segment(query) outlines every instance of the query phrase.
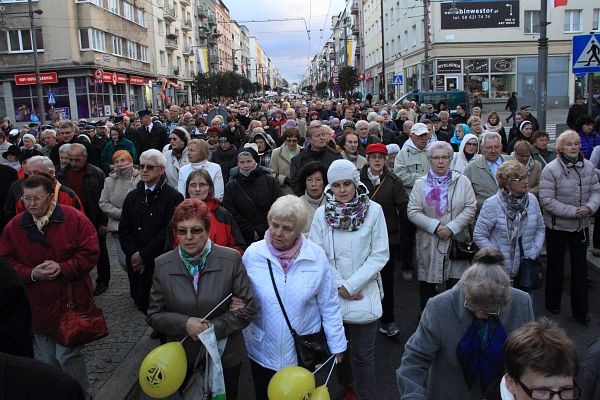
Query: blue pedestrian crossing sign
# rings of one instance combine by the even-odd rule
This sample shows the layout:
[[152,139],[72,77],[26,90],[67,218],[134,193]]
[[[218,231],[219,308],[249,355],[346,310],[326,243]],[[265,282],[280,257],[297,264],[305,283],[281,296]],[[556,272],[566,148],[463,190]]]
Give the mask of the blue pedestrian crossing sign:
[[399,74],[400,75],[393,75],[392,78],[392,85],[403,85],[403,75]]
[[588,34],[586,35],[579,35],[573,36],[572,43],[572,73],[587,73],[600,72],[600,34]]
[[55,95],[53,93],[49,92],[48,95],[48,104],[51,105],[55,105],[56,103]]

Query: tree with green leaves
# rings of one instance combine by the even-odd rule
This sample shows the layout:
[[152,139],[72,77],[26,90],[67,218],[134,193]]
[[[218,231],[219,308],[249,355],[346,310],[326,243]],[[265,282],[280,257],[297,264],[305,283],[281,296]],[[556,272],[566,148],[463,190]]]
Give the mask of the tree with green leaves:
[[358,72],[356,68],[348,66],[344,66],[346,67],[342,67],[339,73],[339,84],[340,90],[343,96],[349,96],[354,89],[359,85]]
[[327,83],[326,81],[322,81],[318,83],[317,84],[315,88],[318,94],[319,93],[321,95],[325,94],[325,90],[327,89]]

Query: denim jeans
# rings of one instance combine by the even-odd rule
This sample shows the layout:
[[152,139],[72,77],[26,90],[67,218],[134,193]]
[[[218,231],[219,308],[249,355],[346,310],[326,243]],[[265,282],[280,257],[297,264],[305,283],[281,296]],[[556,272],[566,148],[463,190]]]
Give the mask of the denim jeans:
[[343,361],[337,369],[337,374],[340,384],[347,387],[354,387],[357,400],[370,400],[374,398],[375,394],[375,343],[378,326],[378,320],[365,325],[351,324],[344,324],[345,334],[348,341],[348,350],[344,353],[344,357]]
[[80,384],[87,397],[89,397],[89,383],[85,358],[82,352],[82,346],[70,347],[65,347],[57,343],[53,335],[39,334],[35,334],[34,337],[39,353],[40,361],[52,366],[59,368],[76,379]]

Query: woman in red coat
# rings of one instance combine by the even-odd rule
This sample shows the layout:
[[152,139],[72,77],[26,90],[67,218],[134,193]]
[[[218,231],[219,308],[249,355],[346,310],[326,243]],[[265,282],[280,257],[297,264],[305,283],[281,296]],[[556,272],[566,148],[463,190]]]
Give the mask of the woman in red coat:
[[41,361],[59,367],[78,380],[84,391],[88,393],[89,386],[85,358],[81,350],[83,346],[65,347],[56,342],[56,336],[65,298],[67,285],[71,283],[74,303],[78,305],[88,301],[92,296],[92,287],[89,272],[97,263],[99,255],[98,241],[95,228],[86,216],[74,208],[57,204],[54,200],[52,182],[44,176],[34,175],[23,181],[23,199],[25,211],[17,215],[6,225],[0,240],[0,257],[5,257],[25,284],[32,312],[32,330]]

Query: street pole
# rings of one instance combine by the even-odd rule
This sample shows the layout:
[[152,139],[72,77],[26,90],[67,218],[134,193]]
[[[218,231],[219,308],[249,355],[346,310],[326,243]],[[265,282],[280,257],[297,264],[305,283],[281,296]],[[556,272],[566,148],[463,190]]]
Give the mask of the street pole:
[[381,38],[382,42],[381,46],[382,60],[382,79],[381,83],[383,87],[383,89],[380,88],[380,94],[381,100],[385,102],[387,97],[386,86],[385,63],[385,52],[384,45],[385,47],[384,18],[384,7],[383,0],[380,0],[380,8],[381,30]]
[[593,74],[588,72],[586,75],[587,79],[587,83],[586,84],[588,93],[587,104],[587,109],[588,115],[592,115],[592,107],[594,99],[593,96],[593,92],[592,87],[593,83],[592,80]]
[[32,0],[28,0],[28,11],[29,15],[30,27],[32,38],[33,55],[35,72],[36,84],[37,97],[39,118],[42,125],[46,123],[45,109],[43,93],[40,78],[40,72],[38,60],[37,47],[37,41],[34,20],[34,16]]
[[540,128],[544,130],[546,129],[546,118],[547,96],[547,79],[548,57],[547,18],[547,0],[541,0],[540,17],[540,35],[538,41],[538,51],[537,96],[537,120],[538,118]]
[[430,25],[429,4],[429,0],[423,0],[424,14],[424,66],[423,71],[424,73],[422,86],[424,91],[430,91],[429,78],[429,35]]

